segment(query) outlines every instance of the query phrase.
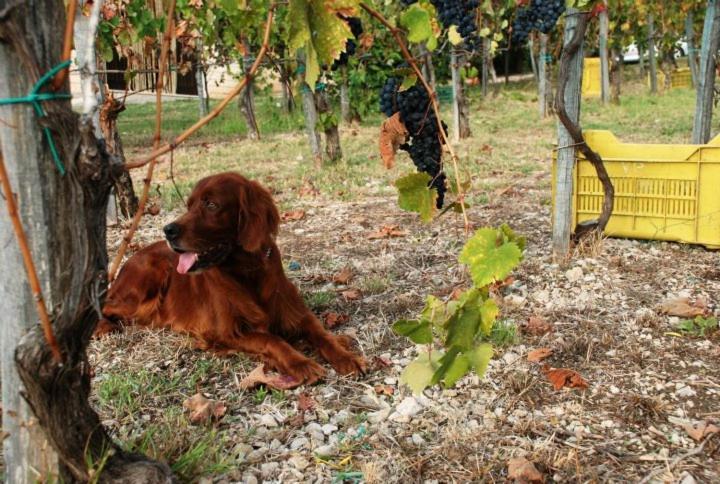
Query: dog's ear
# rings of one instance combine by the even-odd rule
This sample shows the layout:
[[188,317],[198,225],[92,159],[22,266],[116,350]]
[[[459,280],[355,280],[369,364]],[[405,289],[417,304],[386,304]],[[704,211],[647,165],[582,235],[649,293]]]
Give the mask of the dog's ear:
[[280,218],[279,213],[270,193],[257,182],[247,180],[242,184],[238,198],[239,205],[238,214],[238,242],[247,252],[256,252],[260,250],[277,235]]

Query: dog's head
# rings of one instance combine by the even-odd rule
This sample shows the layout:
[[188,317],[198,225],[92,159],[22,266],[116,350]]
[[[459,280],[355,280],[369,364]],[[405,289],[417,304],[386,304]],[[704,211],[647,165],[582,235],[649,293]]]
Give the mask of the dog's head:
[[269,192],[259,184],[235,173],[223,173],[205,178],[199,181],[188,199],[187,212],[175,221],[163,227],[169,246],[181,256],[177,268],[178,272],[184,274],[220,264],[235,250],[239,248],[249,253],[258,253],[270,243],[277,233],[279,221],[279,213]]

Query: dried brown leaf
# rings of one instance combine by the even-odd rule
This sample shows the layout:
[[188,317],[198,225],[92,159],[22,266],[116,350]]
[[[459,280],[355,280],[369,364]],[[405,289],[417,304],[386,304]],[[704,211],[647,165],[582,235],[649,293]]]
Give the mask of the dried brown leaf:
[[393,386],[383,384],[379,384],[374,387],[374,390],[376,394],[381,395],[386,395],[391,396],[394,394],[395,390]]
[[379,141],[379,148],[383,163],[386,169],[393,168],[395,160],[395,155],[400,145],[404,143],[408,134],[408,131],[400,119],[400,113],[397,112],[382,123]]
[[332,329],[340,325],[345,323],[349,320],[349,316],[346,314],[342,314],[334,312],[328,312],[323,315],[323,320],[325,325],[328,329]]
[[553,330],[553,324],[546,321],[542,318],[537,316],[531,316],[526,324],[520,328],[527,334],[539,336],[549,333]]
[[523,483],[540,483],[544,482],[543,476],[537,469],[534,464],[523,457],[511,458],[508,464],[508,478]]
[[251,372],[241,381],[239,385],[241,389],[251,389],[260,385],[265,385],[268,387],[283,390],[294,388],[300,385],[302,383],[287,375],[270,375],[264,372],[264,365],[261,364]]
[[281,218],[283,222],[300,220],[304,218],[306,214],[304,210],[299,209],[297,210],[287,211],[282,213]]
[[337,273],[333,276],[332,280],[335,284],[342,285],[346,285],[354,276],[352,270],[349,266],[345,266],[341,271]]
[[380,356],[374,356],[371,363],[371,368],[376,371],[385,368],[391,367],[393,362],[388,359]]
[[197,393],[183,402],[183,408],[190,411],[190,421],[193,423],[200,423],[209,421],[213,419],[217,420],[221,418],[225,415],[227,408],[224,402],[213,400],[206,397],[202,393]]
[[319,190],[316,189],[310,180],[305,179],[303,185],[299,190],[299,196],[302,197],[306,196],[314,198],[320,194]]
[[689,423],[682,425],[690,437],[697,441],[701,441],[705,437],[708,435],[718,433],[720,432],[720,428],[718,426],[711,424],[706,421],[698,422],[693,424]]
[[573,370],[560,368],[560,369],[545,367],[543,370],[545,374],[553,386],[556,391],[566,387],[571,388],[579,388],[583,389],[588,388],[588,383],[580,374]]
[[527,358],[529,362],[539,362],[546,358],[547,358],[553,354],[553,350],[549,348],[539,348],[529,352]]
[[298,396],[298,410],[301,412],[311,411],[315,409],[316,405],[316,401],[314,400],[312,396],[304,392]]
[[359,289],[355,288],[352,288],[341,292],[341,294],[346,300],[350,301],[354,300],[358,300],[362,298],[362,293]]
[[707,311],[707,305],[704,299],[698,299],[695,303],[691,303],[689,297],[678,297],[665,300],[660,306],[659,312],[671,316],[675,316],[688,318],[692,318],[705,315]]
[[379,230],[375,231],[368,235],[368,239],[381,239],[397,237],[402,237],[406,236],[409,232],[399,229],[398,225],[383,225]]

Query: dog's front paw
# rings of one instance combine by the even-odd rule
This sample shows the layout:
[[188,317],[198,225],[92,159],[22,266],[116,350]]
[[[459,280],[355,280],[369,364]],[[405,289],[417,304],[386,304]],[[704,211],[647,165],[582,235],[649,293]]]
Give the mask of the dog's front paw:
[[311,385],[324,377],[326,372],[318,363],[310,359],[303,359],[284,365],[282,372],[292,377],[296,380],[305,384]]

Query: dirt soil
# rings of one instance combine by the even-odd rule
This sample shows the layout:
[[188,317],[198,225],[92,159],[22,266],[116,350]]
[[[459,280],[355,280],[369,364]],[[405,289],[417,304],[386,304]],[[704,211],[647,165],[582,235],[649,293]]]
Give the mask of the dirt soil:
[[[509,459],[522,456],[534,464],[546,482],[720,482],[720,433],[692,438],[692,424],[720,424],[720,339],[718,330],[702,336],[683,333],[676,328],[680,318],[659,314],[662,301],[684,295],[707,306],[709,312],[720,316],[720,254],[702,248],[669,243],[606,239],[583,245],[564,263],[554,263],[550,254],[549,175],[537,174],[516,180],[510,189],[494,193],[487,205],[470,210],[473,227],[506,223],[529,239],[524,262],[514,274],[514,282],[503,290],[501,317],[519,333],[506,347],[499,347],[484,380],[468,375],[454,389],[431,388],[416,398],[399,381],[401,372],[419,350],[389,329],[394,320],[418,314],[428,293],[448,298],[454,288],[467,286],[468,278],[456,259],[464,240],[461,220],[449,213],[428,227],[420,224],[415,216],[401,211],[393,197],[368,197],[356,202],[332,202],[289,194],[294,209],[305,210],[303,219],[283,223],[278,242],[289,273],[318,314],[330,311],[350,316],[336,331],[355,336],[373,371],[358,380],[337,377],[332,371],[322,383],[278,394],[240,390],[238,383],[256,364],[241,355],[221,359],[194,349],[186,337],[137,329],[93,343],[90,350],[100,391],[94,400],[106,424],[118,437],[160,457],[177,452],[185,461],[169,459],[187,480],[206,482],[490,482],[507,480]],[[588,389],[553,389],[539,364],[527,362],[529,351],[544,347],[554,351],[545,364],[578,371],[589,384]],[[193,425],[181,408],[183,400],[198,391],[227,404],[227,414],[217,422]],[[136,389],[132,402],[123,402],[103,381],[134,376],[140,371],[177,384],[176,390],[156,392],[165,384]],[[212,471],[188,460],[179,442],[197,433],[215,435],[213,455],[205,454],[199,459],[223,462]],[[165,213],[145,219],[136,242],[140,245],[161,238],[161,227],[178,213]],[[384,225],[396,225],[408,235],[390,239],[367,238]],[[332,275],[349,266],[354,276],[345,287],[332,283]],[[148,436],[147,427],[175,422],[165,437]],[[542,334],[526,327],[532,317],[549,324],[550,331]],[[123,233],[116,227],[110,233],[112,256]],[[348,299],[341,292],[349,288],[361,289],[361,297]],[[315,408],[302,411],[298,405],[309,397]]]

